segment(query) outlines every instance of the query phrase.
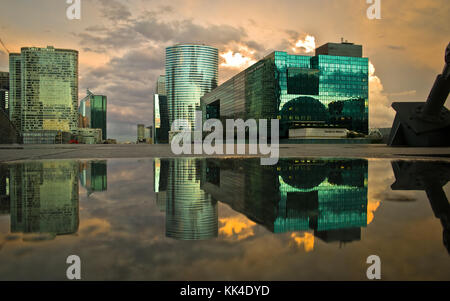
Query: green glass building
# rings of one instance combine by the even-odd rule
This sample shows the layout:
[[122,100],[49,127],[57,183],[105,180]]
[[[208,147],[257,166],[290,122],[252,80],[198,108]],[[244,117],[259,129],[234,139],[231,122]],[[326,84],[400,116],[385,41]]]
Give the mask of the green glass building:
[[187,120],[186,126],[193,129],[194,125],[195,115],[196,108],[200,106],[200,98],[207,93],[217,87],[218,79],[218,49],[209,46],[201,45],[178,45],[166,48],[166,60],[165,64],[166,72],[166,88],[168,109],[169,127],[176,119]]
[[10,54],[10,83],[11,95],[10,100],[11,104],[10,116],[11,120],[16,127],[21,129],[22,133],[48,131],[75,132],[78,126],[78,51],[73,50],[59,49],[50,46],[46,48],[26,47],[21,49],[21,54]]
[[9,105],[9,117],[11,122],[15,127],[16,129],[21,130],[21,116],[22,92],[21,77],[22,79],[21,54],[12,53],[9,57],[9,78],[10,82]]
[[80,101],[79,114],[79,125],[81,128],[102,129],[102,140],[107,140],[107,97],[104,95],[97,95],[92,93],[91,91],[87,90],[87,97]]
[[9,115],[9,73],[7,72],[0,72],[0,110],[2,110],[7,114]]
[[362,46],[348,43],[336,44],[329,43],[317,49],[315,56],[292,55],[285,52],[275,51],[204,96],[201,100],[201,107],[204,119],[221,119],[223,123],[227,119],[280,119],[280,137],[287,138],[289,129],[298,128],[343,128],[368,135],[368,96],[369,90],[368,67],[368,58],[362,58]]

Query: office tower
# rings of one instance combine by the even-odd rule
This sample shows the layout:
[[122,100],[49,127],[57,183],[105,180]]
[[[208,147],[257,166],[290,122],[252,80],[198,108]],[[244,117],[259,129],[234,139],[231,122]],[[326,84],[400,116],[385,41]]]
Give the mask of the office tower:
[[10,169],[11,229],[11,233],[44,233],[57,235],[77,233],[79,224],[79,204],[78,181],[78,163],[74,161],[48,161],[46,162],[28,162],[19,164],[11,165]]
[[0,110],[3,110],[9,117],[9,73],[7,72],[0,72]]
[[205,240],[217,237],[218,233],[218,211],[217,202],[207,193],[200,188],[202,173],[204,169],[201,164],[205,161],[189,158],[185,159],[175,159],[169,161],[166,207],[166,237],[182,240]]
[[167,95],[166,90],[166,77],[164,75],[160,75],[157,80],[156,87],[156,89],[155,94],[162,95]]
[[153,100],[153,138],[155,144],[164,143],[168,143],[169,128],[168,109],[166,90],[165,86],[166,82],[165,76],[160,75],[157,80],[156,88]]
[[9,114],[11,122],[17,130],[21,131],[21,115],[22,93],[22,88],[21,81],[22,75],[21,58],[21,54],[11,53],[9,57],[9,69],[10,85],[9,102]]
[[333,128],[345,129],[361,133],[368,134],[368,98],[369,91],[368,58],[362,58],[362,46],[349,43],[335,44],[330,43],[318,48],[315,56],[292,55],[285,52],[275,51],[229,80],[209,93],[202,97],[201,106],[204,119],[218,118],[225,122],[225,119],[280,119],[280,137],[288,138],[290,129],[300,129],[317,128],[326,129]]
[[166,49],[166,61],[165,65],[166,71],[166,89],[168,106],[169,122],[170,127],[175,120],[184,120],[187,122],[183,126],[192,130],[194,129],[195,113],[196,109],[200,104],[200,98],[205,94],[209,92],[217,86],[218,80],[218,50],[212,47],[203,45],[177,45]]
[[25,47],[21,49],[21,54],[10,54],[10,78],[11,100],[10,111],[11,121],[21,130],[25,138],[28,134],[33,135],[47,131],[64,132],[72,133],[76,131],[78,126],[78,115],[77,111],[78,101],[78,52],[74,50],[58,49],[50,46],[46,48]]
[[88,90],[87,91],[87,96],[80,101],[79,112],[79,128],[102,129],[102,140],[107,140],[107,97],[103,95],[97,95]]

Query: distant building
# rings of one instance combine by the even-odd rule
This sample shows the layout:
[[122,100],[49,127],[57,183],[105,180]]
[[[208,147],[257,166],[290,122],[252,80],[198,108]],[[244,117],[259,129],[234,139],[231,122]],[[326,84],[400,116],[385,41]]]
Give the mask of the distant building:
[[10,54],[10,118],[13,124],[26,136],[27,133],[37,134],[51,131],[72,133],[78,129],[78,116],[77,112],[78,100],[78,51],[73,50],[59,49],[50,46],[46,48],[27,47],[22,48],[20,54]]
[[155,94],[153,100],[153,138],[155,144],[168,143],[168,135],[170,129],[169,122],[168,108],[166,91],[165,82],[165,76],[159,76],[157,82]]
[[0,72],[0,110],[3,110],[8,116],[9,114],[9,73],[7,72]]
[[102,132],[101,137],[102,141],[107,139],[107,97],[103,95],[97,95],[92,93],[91,91],[87,90],[87,96],[80,101],[79,112],[79,128],[101,129]]
[[171,126],[174,120],[181,119],[186,121],[185,126],[193,130],[194,126],[196,108],[200,106],[200,98],[207,93],[211,91],[217,86],[218,80],[218,64],[219,60],[218,53],[218,49],[209,46],[201,45],[190,45],[186,44],[173,46],[166,49],[166,60],[165,64],[166,74],[166,89],[167,97],[169,126]]
[[137,143],[141,143],[144,142],[145,138],[145,125],[143,124],[138,124],[137,127]]
[[338,44],[329,43],[318,48],[315,56],[292,55],[285,52],[275,51],[215,89],[201,98],[201,107],[204,119],[220,119],[223,123],[227,119],[280,119],[280,137],[288,138],[290,130],[314,128],[324,132],[329,128],[350,130],[367,135],[368,131],[369,78],[368,71],[369,67],[368,58],[362,58],[362,46],[348,43]]

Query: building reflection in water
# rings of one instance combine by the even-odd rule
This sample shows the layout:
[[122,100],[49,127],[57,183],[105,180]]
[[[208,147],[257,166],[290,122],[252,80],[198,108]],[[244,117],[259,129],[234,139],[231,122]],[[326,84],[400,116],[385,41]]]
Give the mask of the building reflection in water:
[[[327,242],[337,241],[344,242],[361,240],[361,227],[367,226],[367,213],[368,191],[367,187],[368,165],[367,160],[317,160],[283,159],[275,166],[260,166],[260,159],[176,159],[174,160],[155,160],[155,189],[159,208],[166,201],[166,232],[168,237],[180,239],[207,239],[217,236],[218,215],[216,200],[229,205],[234,210],[245,215],[249,219],[275,233],[314,230],[315,236]],[[167,187],[162,181],[167,176]]]
[[9,173],[9,191],[11,223],[11,233],[48,233],[57,235],[77,233],[79,223],[79,204],[78,181],[78,164],[74,161],[59,161],[49,162],[27,162],[19,164],[8,165]]
[[0,165],[0,216],[3,215],[9,215],[10,213],[10,195],[9,188],[10,176],[9,169],[7,165]]
[[94,192],[101,192],[107,190],[107,161],[91,161],[87,162],[80,162],[80,172],[79,176],[81,185],[87,190],[88,195],[90,195]]
[[166,237],[182,240],[205,240],[217,237],[218,233],[218,212],[217,203],[208,193],[201,189],[201,179],[205,170],[204,165],[206,160],[186,159],[174,159],[168,161],[168,170],[166,200]]
[[446,162],[400,161],[394,161],[392,165],[396,179],[396,182],[391,186],[392,190],[421,190],[425,191],[430,202],[433,211],[435,215],[441,222],[443,229],[443,243],[450,255],[450,205],[443,189],[450,179],[450,164]]

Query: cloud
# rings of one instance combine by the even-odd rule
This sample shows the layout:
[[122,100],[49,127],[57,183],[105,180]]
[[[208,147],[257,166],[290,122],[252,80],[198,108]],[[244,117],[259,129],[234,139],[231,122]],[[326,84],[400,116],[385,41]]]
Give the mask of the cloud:
[[371,62],[369,62],[369,120],[371,128],[379,128],[388,127],[392,126],[392,123],[395,116],[395,111],[391,107],[392,102],[384,91],[384,88],[379,77],[375,75],[375,68]]

